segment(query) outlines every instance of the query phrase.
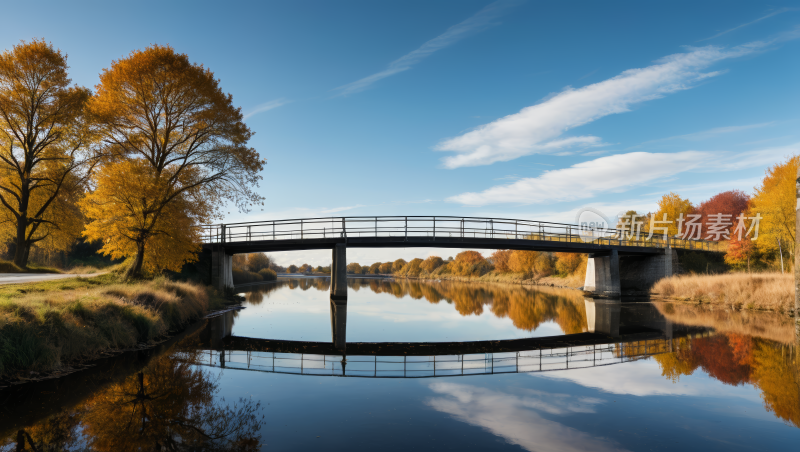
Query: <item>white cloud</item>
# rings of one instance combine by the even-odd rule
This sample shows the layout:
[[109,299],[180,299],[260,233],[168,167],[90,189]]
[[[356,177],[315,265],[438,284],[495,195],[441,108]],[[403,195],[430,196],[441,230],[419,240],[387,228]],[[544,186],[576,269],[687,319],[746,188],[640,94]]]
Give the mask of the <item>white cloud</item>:
[[[509,184],[495,186],[481,192],[469,192],[450,197],[445,201],[474,206],[505,203],[534,204],[573,201],[591,198],[601,194],[616,193],[664,180],[690,170],[708,172],[730,171],[762,167],[783,161],[786,157],[800,153],[800,142],[789,145],[736,153],[721,151],[685,151],[673,153],[659,153],[637,152],[611,155],[580,163],[567,168],[546,171],[540,176],[521,179]],[[680,187],[676,186],[674,190],[680,192]],[[753,179],[748,179],[744,182],[750,183]]]
[[541,176],[523,179],[510,184],[496,186],[479,193],[470,192],[447,198],[447,201],[476,206],[500,203],[516,203],[529,204],[571,201],[590,198],[603,193],[621,192],[636,186],[653,182],[705,164],[717,154],[711,152],[686,151],[674,153],[655,153],[639,152],[612,155],[577,164],[567,168],[545,171]]
[[609,439],[595,437],[544,417],[538,413],[543,412],[552,415],[567,415],[575,413],[594,413],[596,405],[604,402],[600,399],[562,394],[550,394],[532,390],[524,391],[521,395],[511,394],[470,385],[441,382],[429,384],[431,390],[445,397],[433,397],[425,403],[435,410],[446,413],[463,422],[480,427],[509,442],[530,451],[547,452],[595,451],[600,452],[626,450]]
[[247,119],[259,113],[265,112],[279,107],[287,104],[292,101],[282,98],[263,103],[250,110],[243,115],[243,119]]
[[795,31],[780,36],[770,41],[756,41],[726,50],[715,46],[694,48],[685,53],[671,55],[658,60],[656,64],[643,68],[626,70],[619,75],[607,80],[576,89],[568,87],[563,91],[537,104],[523,109],[519,112],[502,118],[457,137],[445,140],[436,146],[435,150],[455,152],[459,154],[442,159],[446,168],[484,165],[515,159],[522,156],[537,153],[550,153],[576,146],[596,146],[602,144],[600,138],[593,136],[561,137],[565,132],[608,115],[627,112],[636,104],[663,97],[668,94],[692,88],[697,81],[720,74],[717,72],[700,72],[712,64],[725,59],[740,57],[762,49],[775,42],[796,38],[799,34]]
[[428,41],[415,50],[390,63],[387,69],[343,86],[336,88],[340,95],[347,95],[362,91],[377,81],[404,71],[409,70],[413,66],[437,51],[449,46],[473,34],[484,30],[495,23],[494,21],[499,17],[511,6],[517,5],[517,1],[504,1],[498,0],[488,5],[467,19],[451,27],[442,34]]

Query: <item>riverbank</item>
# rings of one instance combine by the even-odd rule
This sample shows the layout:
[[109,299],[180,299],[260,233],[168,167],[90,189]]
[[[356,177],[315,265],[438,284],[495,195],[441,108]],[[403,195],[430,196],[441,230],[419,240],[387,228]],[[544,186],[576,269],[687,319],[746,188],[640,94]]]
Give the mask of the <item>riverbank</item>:
[[481,282],[515,284],[533,286],[539,286],[570,289],[582,289],[584,282],[584,276],[575,274],[562,277],[560,276],[547,276],[528,278],[523,273],[500,273],[492,271],[481,276],[472,276],[440,275],[433,277],[414,277],[390,275],[391,277],[399,279],[407,279],[431,281]]
[[0,379],[17,379],[28,376],[32,372],[53,372],[72,363],[93,359],[123,350],[145,346],[165,337],[171,332],[179,331],[211,310],[223,307],[227,303],[221,296],[198,284],[172,281],[164,278],[130,283],[122,281],[118,275],[107,274],[92,278],[76,278],[16,285],[0,286]]
[[662,299],[682,302],[723,306],[736,310],[755,310],[772,311],[780,313],[792,313],[794,309],[794,279],[792,274],[770,273],[733,273],[729,274],[705,275],[700,274],[680,275],[665,278],[656,283],[651,290],[651,295]]

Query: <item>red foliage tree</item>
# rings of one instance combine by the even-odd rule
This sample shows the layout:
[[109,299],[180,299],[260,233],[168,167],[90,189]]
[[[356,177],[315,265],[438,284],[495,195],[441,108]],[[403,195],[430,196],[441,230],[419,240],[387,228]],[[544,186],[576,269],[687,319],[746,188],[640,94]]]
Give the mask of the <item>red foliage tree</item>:
[[710,224],[710,215],[721,214],[726,214],[730,215],[729,220],[733,225],[727,229],[729,236],[737,224],[736,217],[747,209],[750,197],[744,192],[740,190],[732,190],[717,194],[701,204],[696,212],[702,215],[703,229],[703,238]]

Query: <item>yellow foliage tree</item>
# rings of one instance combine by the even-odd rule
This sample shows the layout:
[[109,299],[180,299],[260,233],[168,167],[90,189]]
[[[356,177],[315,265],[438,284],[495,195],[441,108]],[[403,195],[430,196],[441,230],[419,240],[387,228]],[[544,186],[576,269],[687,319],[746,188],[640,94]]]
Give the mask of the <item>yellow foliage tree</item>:
[[[671,192],[662,196],[658,203],[659,208],[654,217],[654,221],[662,221],[665,213],[667,216],[667,221],[672,221],[668,225],[668,236],[673,237],[679,232],[677,228],[677,221],[682,213],[685,219],[687,214],[694,213],[695,208],[689,199],[682,198],[676,193]],[[655,230],[654,236],[663,234],[660,230]],[[649,230],[649,223],[644,226]],[[663,227],[664,225],[660,225],[656,224],[656,227]]]
[[91,240],[103,240],[103,253],[121,257],[133,257],[133,262],[126,274],[129,278],[141,276],[143,266],[154,271],[166,268],[178,271],[184,262],[193,260],[200,243],[198,225],[220,217],[224,200],[231,200],[243,211],[264,200],[254,192],[261,178],[258,174],[265,163],[254,149],[246,146],[252,133],[243,122],[241,110],[233,106],[231,96],[224,93],[211,71],[189,61],[188,55],[176,53],[171,47],[154,45],[117,61],[101,73],[96,95],[89,101],[87,109],[103,140],[106,157],[92,191],[82,204],[90,221],[85,234]]
[[[761,216],[758,239],[753,242],[762,254],[777,255],[779,238],[784,252],[788,251],[790,255],[794,255],[795,229],[795,216],[796,198],[795,189],[798,164],[800,164],[800,156],[792,156],[782,163],[777,164],[768,169],[760,186],[755,188],[755,195],[751,198],[748,216],[752,217],[757,214]],[[794,260],[788,259],[789,264]]]
[[23,42],[0,54],[0,239],[15,244],[14,263],[23,268],[27,266],[30,250],[33,245],[52,250],[66,250],[73,244],[83,227],[82,217],[75,204],[82,195],[87,181],[97,160],[91,148],[92,135],[85,120],[84,107],[91,94],[88,89],[70,85],[66,56],[45,41],[35,40],[29,43]]

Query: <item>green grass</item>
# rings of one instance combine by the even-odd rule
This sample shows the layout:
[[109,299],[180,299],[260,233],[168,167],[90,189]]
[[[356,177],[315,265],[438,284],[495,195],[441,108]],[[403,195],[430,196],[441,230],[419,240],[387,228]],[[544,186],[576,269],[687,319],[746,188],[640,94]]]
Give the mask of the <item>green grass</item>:
[[74,278],[33,283],[0,286],[0,378],[8,378],[28,370],[45,371],[55,370],[72,361],[96,358],[103,352],[134,347],[140,343],[148,343],[173,331],[178,331],[210,310],[222,307],[227,303],[220,295],[198,284],[172,281],[165,278],[129,283],[124,281],[116,274],[110,273],[91,278]]

